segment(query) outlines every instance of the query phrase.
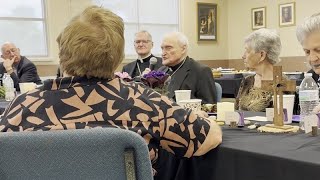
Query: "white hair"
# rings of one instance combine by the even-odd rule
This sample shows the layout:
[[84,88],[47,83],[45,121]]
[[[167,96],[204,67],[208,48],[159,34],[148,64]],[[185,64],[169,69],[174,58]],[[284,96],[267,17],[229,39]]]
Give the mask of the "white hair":
[[137,32],[136,31],[135,36],[137,36],[137,34],[146,34],[151,42],[152,40],[152,36],[149,32],[145,30],[142,30]]
[[320,13],[316,13],[304,19],[304,22],[298,26],[297,25],[296,34],[297,38],[301,45],[304,41],[306,37],[310,35],[312,33],[318,31],[320,31]]
[[248,35],[245,39],[245,43],[256,52],[265,51],[269,61],[271,64],[275,64],[279,62],[280,62],[280,58],[279,58],[281,50],[281,42],[280,37],[276,30],[272,29],[267,29],[264,28],[257,30]]
[[170,32],[172,33],[168,33],[164,35],[163,39],[166,38],[170,38],[174,37],[178,42],[181,46],[186,46],[186,50],[188,51],[189,46],[189,42],[187,37],[186,36],[186,35],[181,32]]
[[14,43],[7,41],[3,43],[1,47],[2,54],[6,53],[4,51],[4,47],[8,45],[13,45],[15,48],[16,46]]

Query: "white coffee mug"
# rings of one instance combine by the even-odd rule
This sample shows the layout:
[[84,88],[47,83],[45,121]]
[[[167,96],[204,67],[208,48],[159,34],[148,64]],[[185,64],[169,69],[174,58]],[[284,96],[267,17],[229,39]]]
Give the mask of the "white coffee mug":
[[20,90],[21,94],[24,93],[25,93],[32,90],[36,88],[36,84],[32,82],[27,82],[23,83],[19,83]]
[[176,90],[174,91],[175,93],[176,102],[179,104],[180,101],[185,100],[189,100],[191,97],[191,90]]
[[[291,124],[292,122],[293,111],[294,103],[295,95],[283,95],[283,108],[286,108],[287,109],[288,121],[283,123],[287,124]],[[279,95],[277,100],[278,102],[278,107],[279,105]]]

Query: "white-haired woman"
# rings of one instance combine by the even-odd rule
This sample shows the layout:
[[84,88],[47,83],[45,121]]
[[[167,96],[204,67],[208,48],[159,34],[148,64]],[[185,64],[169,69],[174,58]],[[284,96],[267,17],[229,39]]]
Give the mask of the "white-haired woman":
[[273,80],[273,66],[280,61],[279,57],[281,49],[281,43],[279,34],[275,30],[267,29],[260,29],[255,31],[248,35],[245,39],[245,51],[242,57],[244,61],[245,66],[249,69],[256,72],[257,74],[245,77],[241,84],[236,100],[236,109],[248,111],[265,111],[265,108],[272,106],[272,92],[267,91],[261,88],[261,84],[262,80]]

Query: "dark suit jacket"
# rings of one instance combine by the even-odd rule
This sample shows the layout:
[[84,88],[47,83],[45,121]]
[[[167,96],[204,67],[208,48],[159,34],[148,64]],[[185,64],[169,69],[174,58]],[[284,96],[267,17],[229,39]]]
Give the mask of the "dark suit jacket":
[[[211,69],[207,66],[199,63],[191,58],[187,57],[185,62],[181,68],[174,74],[172,78],[168,88],[169,92],[168,97],[174,99],[175,99],[175,95],[174,90],[191,90],[191,98],[202,99],[202,104],[211,103],[216,103],[217,101],[215,84]],[[164,66],[159,69],[160,70],[167,72],[169,71],[169,68]]]
[[[122,72],[126,72],[133,78],[134,78],[133,75],[133,73],[134,71],[137,66],[137,60],[134,61],[130,63],[129,63],[123,67]],[[155,57],[157,58],[157,64],[155,65],[155,69],[153,70],[158,70],[159,68],[163,66],[162,63],[162,59],[159,57]],[[141,69],[141,74],[144,70],[145,69]],[[156,56],[150,55],[153,57],[154,57]]]
[[[37,84],[41,84],[41,81],[37,73],[37,70],[35,65],[28,59],[24,56],[21,56],[21,59],[17,67],[17,74],[15,73],[11,73],[10,75],[14,82],[14,86],[18,92],[19,90],[20,92],[19,83],[24,82],[33,82]],[[0,73],[2,78],[3,76],[3,74],[7,72],[3,66],[3,62],[1,63],[0,64]]]
[[310,70],[306,73],[312,73],[312,77],[317,83],[318,85],[319,80],[318,82],[319,76],[319,75],[315,73],[313,69]]

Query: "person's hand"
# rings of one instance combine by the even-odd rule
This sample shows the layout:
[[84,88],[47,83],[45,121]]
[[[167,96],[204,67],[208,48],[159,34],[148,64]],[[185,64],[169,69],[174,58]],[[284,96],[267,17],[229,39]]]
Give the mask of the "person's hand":
[[5,68],[7,72],[11,70],[12,70],[12,66],[14,62],[17,57],[18,56],[15,56],[11,59],[4,59],[3,63],[3,67]]
[[144,76],[144,75],[149,73],[150,71],[151,73],[151,69],[150,68],[146,68],[142,73],[142,76]]
[[207,112],[201,110],[193,112],[200,117],[204,118],[208,118],[209,117],[207,113]]

